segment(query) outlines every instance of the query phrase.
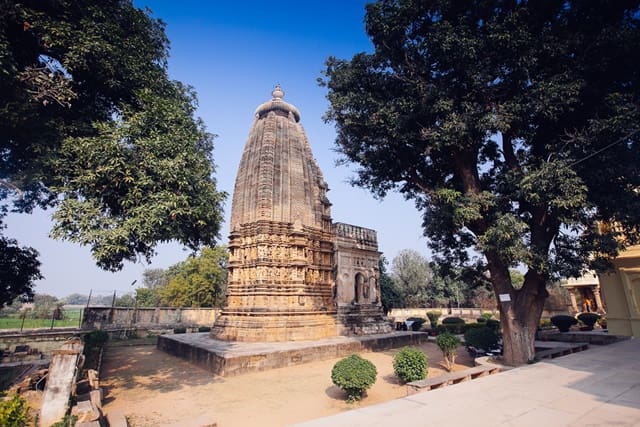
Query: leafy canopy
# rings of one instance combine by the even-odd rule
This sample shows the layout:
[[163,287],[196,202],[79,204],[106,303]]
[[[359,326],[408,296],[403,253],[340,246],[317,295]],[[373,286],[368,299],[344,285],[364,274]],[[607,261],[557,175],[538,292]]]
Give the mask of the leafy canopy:
[[[328,59],[324,83],[329,89],[330,108],[326,117],[337,126],[337,147],[344,161],[358,165],[355,183],[381,196],[396,188],[424,211],[424,228],[434,250],[446,258],[469,262],[469,247],[483,253],[493,276],[509,281],[508,268],[525,264],[540,283],[555,274],[576,275],[590,252],[609,257],[619,249],[623,236],[628,244],[637,241],[640,221],[639,84],[640,39],[638,1],[593,2],[436,1],[388,0],[368,5],[365,23],[375,51],[357,54],[350,60]],[[597,221],[618,224],[602,236],[595,232],[594,225]]]
[[168,42],[162,21],[151,17],[149,11],[137,9],[129,0],[110,0],[92,3],[78,0],[0,2],[0,187],[3,191],[0,200],[6,206],[13,199],[13,208],[20,212],[31,212],[35,207],[54,208],[52,236],[89,246],[98,265],[113,272],[121,269],[124,261],[135,261],[140,257],[150,259],[158,242],[177,240],[194,251],[204,244],[213,245],[218,236],[225,193],[217,191],[212,162],[213,136],[207,133],[201,120],[194,117],[197,104],[195,93],[188,87],[167,77]]
[[[499,306],[504,318],[505,362],[518,365],[533,359],[535,329],[548,293],[545,286],[555,276],[577,276],[588,261],[601,268],[626,245],[640,240],[640,70],[640,1],[549,1],[477,0],[464,2],[449,0],[382,0],[366,6],[365,28],[373,44],[373,52],[355,54],[351,60],[328,58],[325,79],[330,107],[325,118],[337,124],[337,147],[343,162],[357,165],[355,184],[367,188],[380,197],[393,190],[399,191],[424,213],[423,231],[443,264],[453,263],[489,273],[495,294],[510,294],[510,301]],[[512,286],[509,268],[525,267],[524,282],[518,290]],[[609,224],[596,230],[596,224]]]

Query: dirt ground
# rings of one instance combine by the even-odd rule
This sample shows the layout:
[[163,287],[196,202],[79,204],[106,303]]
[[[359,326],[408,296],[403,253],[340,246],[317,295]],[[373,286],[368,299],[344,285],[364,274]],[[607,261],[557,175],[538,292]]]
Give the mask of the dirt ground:
[[[406,386],[400,384],[393,373],[392,360],[396,350],[360,354],[375,364],[378,371],[377,380],[363,400],[353,404],[346,404],[343,391],[333,385],[330,376],[332,367],[339,359],[320,361],[289,367],[222,378],[180,359],[162,352],[151,346],[133,346],[129,347],[109,347],[105,351],[101,380],[105,393],[104,412],[117,411],[125,415],[132,427],[186,425],[195,420],[216,420],[219,427],[249,426],[280,427],[406,396]],[[428,343],[420,346],[427,356],[429,365],[428,376],[433,377],[446,372],[441,365],[442,355],[436,344]],[[466,369],[474,364],[462,346],[459,350],[455,370]]]

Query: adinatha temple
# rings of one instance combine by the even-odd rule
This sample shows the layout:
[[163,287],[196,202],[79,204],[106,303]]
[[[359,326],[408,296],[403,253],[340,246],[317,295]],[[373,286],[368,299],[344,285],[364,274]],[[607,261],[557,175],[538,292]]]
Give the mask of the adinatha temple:
[[230,225],[227,300],[209,335],[193,334],[160,337],[158,345],[161,349],[189,359],[223,375],[251,369],[263,369],[327,357],[335,357],[365,348],[384,348],[418,342],[425,337],[405,332],[394,332],[383,314],[380,296],[377,235],[374,230],[333,221],[327,186],[300,121],[301,115],[295,106],[284,101],[284,91],[277,85],[271,99],[258,107],[239,165],[233,194]]
[[283,100],[284,93],[279,86],[272,91],[272,99],[259,106],[240,161],[232,201],[229,244],[230,253],[227,304],[212,331],[212,337],[225,340],[244,341],[286,341],[318,339],[340,335],[390,332],[390,327],[383,318],[378,279],[378,253],[376,231],[332,221],[327,186],[300,121],[300,113],[297,108]]

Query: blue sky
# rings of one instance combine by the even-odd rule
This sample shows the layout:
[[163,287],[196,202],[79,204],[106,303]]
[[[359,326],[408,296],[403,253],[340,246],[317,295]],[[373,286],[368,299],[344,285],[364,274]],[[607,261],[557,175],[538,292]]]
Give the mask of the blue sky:
[[[209,131],[217,135],[214,153],[218,188],[229,193],[221,242],[226,244],[232,190],[239,161],[257,106],[268,99],[275,84],[280,84],[285,92],[285,100],[298,108],[314,154],[330,188],[333,220],[377,229],[380,249],[390,261],[401,249],[412,248],[428,256],[426,241],[422,238],[421,219],[412,202],[392,193],[383,201],[376,200],[365,190],[352,187],[347,183],[354,167],[334,166],[338,156],[334,150],[335,131],[333,123],[324,123],[322,117],[327,109],[326,90],[317,84],[327,56],[350,59],[354,53],[373,49],[364,29],[364,1],[343,0],[321,2],[280,1],[276,3],[260,1],[227,2],[183,1],[135,1],[136,6],[151,8],[154,17],[164,20],[171,45],[169,71],[171,77],[194,87],[199,99],[198,115],[203,119]],[[120,273],[103,272],[95,266],[88,249],[69,243],[53,241],[47,237],[51,227],[50,212],[38,212],[32,215],[13,215],[9,217],[7,234],[20,242],[40,250],[44,280],[37,283],[36,292],[64,296],[73,293],[109,294],[115,290],[120,294],[131,290],[134,279],[140,284],[142,272],[147,268],[165,268],[186,258],[188,254],[177,244],[161,244],[151,265],[144,263],[127,264]]]

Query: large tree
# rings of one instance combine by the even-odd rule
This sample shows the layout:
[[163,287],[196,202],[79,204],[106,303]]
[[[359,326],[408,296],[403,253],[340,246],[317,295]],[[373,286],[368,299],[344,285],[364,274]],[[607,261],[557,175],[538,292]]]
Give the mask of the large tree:
[[405,249],[400,251],[393,259],[391,265],[391,277],[402,294],[404,303],[409,307],[424,307],[429,305],[431,299],[430,286],[433,279],[433,273],[428,259],[415,250]]
[[167,77],[168,44],[162,21],[151,17],[149,11],[136,8],[130,0],[109,0],[94,2],[80,0],[22,1],[0,0],[0,207],[13,204],[14,211],[30,213],[35,207],[54,208],[52,236],[88,246],[99,267],[112,271],[122,269],[123,262],[152,257],[157,242],[175,240],[195,251],[204,244],[213,245],[218,237],[225,193],[217,191],[212,161],[213,138],[194,115],[197,106],[195,93],[188,87]]
[[224,306],[227,281],[227,274],[228,252],[226,246],[204,247],[197,256],[189,256],[187,260],[170,267],[167,272],[169,280],[167,284],[157,290],[161,305],[175,307],[220,307]]
[[[424,211],[424,230],[432,248],[446,261],[468,264],[474,248],[489,273],[502,318],[505,361],[516,365],[534,359],[534,336],[547,294],[546,286],[556,275],[577,275],[591,253],[595,262],[614,255],[625,244],[638,242],[640,218],[640,107],[640,38],[638,1],[551,1],[479,0],[464,2],[449,0],[389,0],[367,5],[365,23],[374,48],[372,53],[359,53],[350,60],[329,59],[326,71],[330,108],[326,117],[337,126],[337,146],[345,161],[359,165],[354,182],[380,196],[397,189]],[[522,287],[514,289],[508,269],[518,266],[526,270]],[[596,223],[616,224],[597,231]]]

